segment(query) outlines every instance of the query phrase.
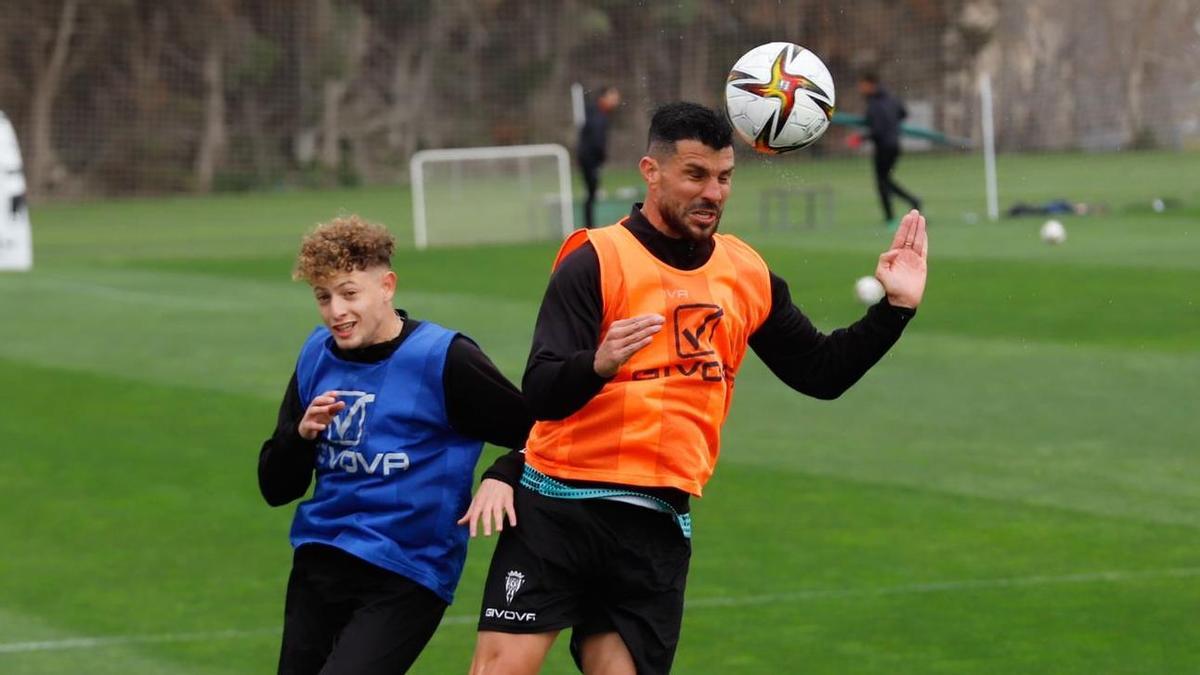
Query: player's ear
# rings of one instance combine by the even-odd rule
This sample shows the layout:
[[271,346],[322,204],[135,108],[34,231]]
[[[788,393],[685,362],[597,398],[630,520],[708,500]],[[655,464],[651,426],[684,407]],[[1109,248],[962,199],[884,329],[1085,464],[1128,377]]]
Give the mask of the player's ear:
[[648,186],[655,185],[658,181],[660,170],[658,160],[651,156],[647,155],[642,157],[639,163],[639,170],[644,180]]
[[388,270],[381,275],[380,281],[384,294],[385,298],[390,305],[396,289],[397,281],[397,276],[393,270]]

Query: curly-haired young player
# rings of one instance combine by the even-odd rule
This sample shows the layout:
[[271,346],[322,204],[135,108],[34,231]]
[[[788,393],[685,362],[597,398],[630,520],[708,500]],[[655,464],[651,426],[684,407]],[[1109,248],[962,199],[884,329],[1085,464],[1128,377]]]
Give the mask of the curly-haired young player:
[[274,507],[302,497],[316,475],[313,497],[297,506],[291,530],[294,560],[288,584],[279,672],[290,674],[389,674],[406,672],[433,634],[453,594],[464,564],[468,527],[473,535],[479,517],[486,533],[502,527],[505,514],[512,524],[512,487],[518,481],[523,461],[517,451],[504,455],[490,468],[468,513],[471,481],[484,441],[515,449],[523,447],[532,422],[520,393],[469,338],[430,322],[419,321],[392,307],[397,278],[389,263],[395,242],[386,229],[349,216],[320,225],[304,238],[293,276],[310,283],[323,323],[305,341],[280,408],[275,433],[261,447],[258,470],[261,493]]
[[721,426],[728,412],[739,368],[748,346],[789,386],[813,397],[834,398],[851,386],[893,346],[924,295],[927,240],[924,219],[914,210],[905,217],[890,249],[881,256],[875,273],[888,296],[851,327],[822,335],[792,302],[788,287],[749,245],[716,231],[731,188],[734,160],[730,127],[722,114],[695,104],[677,103],[662,107],[652,116],[647,153],[639,163],[648,197],[617,225],[574,233],[562,247],[540,309],[523,387],[536,423],[528,441],[524,474],[515,499],[519,525],[501,533],[485,586],[473,674],[508,675],[537,672],[559,630],[572,627],[572,652],[587,675],[665,674],[670,670],[679,636],[691,546],[690,497],[699,497],[717,462]]

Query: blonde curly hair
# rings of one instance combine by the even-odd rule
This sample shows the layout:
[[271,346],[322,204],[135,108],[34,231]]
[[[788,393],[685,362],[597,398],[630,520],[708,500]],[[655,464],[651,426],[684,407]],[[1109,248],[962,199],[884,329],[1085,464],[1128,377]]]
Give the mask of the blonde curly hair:
[[294,280],[302,280],[313,283],[326,279],[339,273],[368,269],[379,266],[390,267],[395,244],[394,238],[385,227],[367,222],[355,214],[336,218],[318,225],[303,238],[292,276]]

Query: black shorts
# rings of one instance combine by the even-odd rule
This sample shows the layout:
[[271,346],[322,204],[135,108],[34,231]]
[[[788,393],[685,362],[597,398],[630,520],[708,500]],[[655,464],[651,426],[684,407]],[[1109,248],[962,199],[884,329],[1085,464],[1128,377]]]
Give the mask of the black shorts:
[[287,590],[284,630],[278,671],[281,675],[400,674],[407,671],[434,633],[446,609],[447,603],[430,590],[402,576],[376,566],[334,547],[307,543],[297,548]]
[[543,633],[573,627],[570,647],[578,665],[582,640],[590,635],[616,631],[632,655],[640,675],[669,672],[679,638],[691,545],[672,515],[641,506],[608,500],[568,500],[545,497],[521,486],[515,498],[518,526],[501,532],[485,584],[479,630],[512,633]]

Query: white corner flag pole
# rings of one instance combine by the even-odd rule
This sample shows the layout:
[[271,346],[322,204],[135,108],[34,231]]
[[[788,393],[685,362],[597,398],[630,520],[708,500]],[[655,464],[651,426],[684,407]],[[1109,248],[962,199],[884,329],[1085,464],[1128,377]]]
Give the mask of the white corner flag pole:
[[999,219],[998,193],[995,159],[993,106],[992,91],[989,73],[983,73],[980,79],[981,118],[984,149],[986,191],[988,219],[995,221]]

